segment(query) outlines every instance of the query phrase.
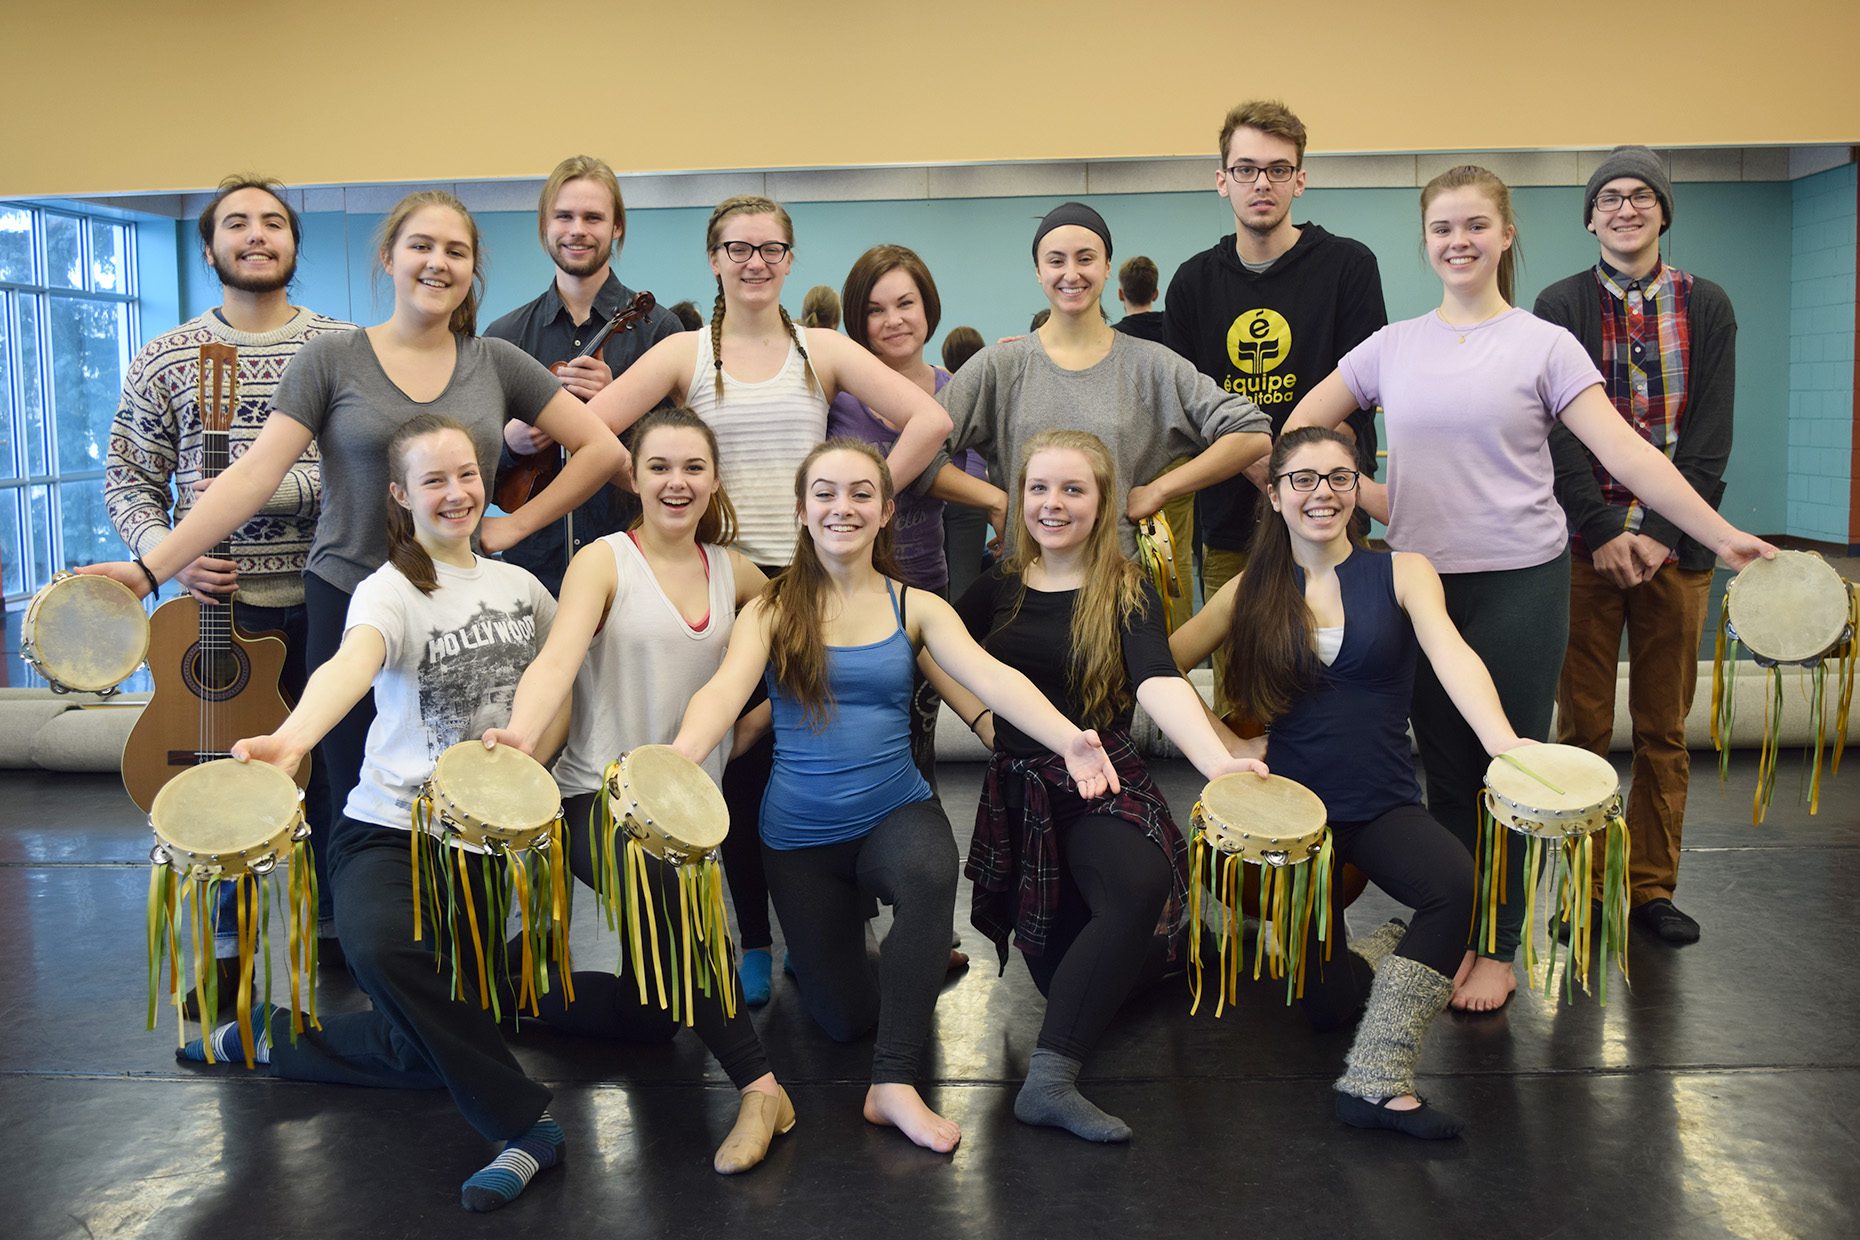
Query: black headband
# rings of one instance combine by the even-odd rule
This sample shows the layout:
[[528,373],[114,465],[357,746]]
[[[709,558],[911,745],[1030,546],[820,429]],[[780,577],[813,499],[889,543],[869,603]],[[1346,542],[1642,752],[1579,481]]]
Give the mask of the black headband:
[[1053,230],[1070,225],[1077,225],[1094,233],[1102,239],[1108,262],[1112,252],[1112,240],[1110,230],[1100,214],[1090,206],[1077,202],[1066,202],[1049,211],[1038,225],[1032,247],[1032,253],[1036,263],[1039,258],[1039,246],[1042,239]]

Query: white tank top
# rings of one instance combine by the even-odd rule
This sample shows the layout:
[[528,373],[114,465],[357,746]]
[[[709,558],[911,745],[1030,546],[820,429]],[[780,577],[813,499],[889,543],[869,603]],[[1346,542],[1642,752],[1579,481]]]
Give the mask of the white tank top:
[[[720,404],[716,397],[716,370],[708,330],[702,330],[686,404],[709,424],[719,441],[719,474],[737,513],[737,549],[758,566],[785,567],[792,559],[798,533],[795,512],[794,477],[804,457],[825,439],[829,404],[819,388],[809,382],[799,348],[792,346],[781,370],[768,381],[745,383],[723,371],[725,398]],[[797,345],[803,328],[794,328]]]
[[[599,789],[607,765],[627,750],[643,744],[667,744],[675,738],[689,699],[713,676],[723,660],[735,614],[734,572],[728,549],[706,544],[702,547],[709,560],[709,619],[703,632],[694,631],[664,592],[639,548],[624,531],[599,539],[614,555],[618,584],[610,611],[576,676],[569,739],[553,771],[564,796]],[[701,765],[719,783],[728,752],[728,736]]]

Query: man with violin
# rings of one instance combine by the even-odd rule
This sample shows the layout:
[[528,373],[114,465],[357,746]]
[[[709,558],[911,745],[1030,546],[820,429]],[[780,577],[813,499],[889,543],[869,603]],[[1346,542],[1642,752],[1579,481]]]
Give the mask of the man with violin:
[[[541,296],[492,322],[483,335],[510,341],[558,373],[567,391],[586,402],[656,343],[683,328],[675,315],[620,283],[611,262],[625,238],[625,207],[615,174],[602,160],[579,155],[563,160],[552,172],[540,193],[538,228],[542,244],[558,271]],[[635,497],[608,486],[567,517],[505,551],[503,558],[530,570],[552,593],[558,593],[569,560],[584,543],[625,528],[639,509]],[[511,420],[504,430],[505,447],[496,500],[506,511],[526,498],[526,482],[539,491],[560,461],[560,449],[549,437],[527,423]]]

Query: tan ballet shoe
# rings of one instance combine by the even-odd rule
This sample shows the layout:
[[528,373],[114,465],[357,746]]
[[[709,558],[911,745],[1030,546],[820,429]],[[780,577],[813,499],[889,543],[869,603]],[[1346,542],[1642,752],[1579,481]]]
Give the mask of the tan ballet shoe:
[[712,1165],[718,1173],[728,1175],[745,1172],[763,1161],[774,1136],[788,1133],[796,1124],[796,1114],[786,1090],[778,1087],[779,1098],[755,1091],[743,1093],[738,1117],[731,1131],[717,1151]]

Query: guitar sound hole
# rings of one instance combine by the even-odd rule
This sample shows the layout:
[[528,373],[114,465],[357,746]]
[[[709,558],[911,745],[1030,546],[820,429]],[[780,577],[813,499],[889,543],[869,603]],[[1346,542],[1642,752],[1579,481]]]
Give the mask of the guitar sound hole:
[[191,692],[202,700],[216,702],[236,697],[248,683],[251,672],[249,658],[239,646],[207,651],[197,643],[190,647],[182,666],[184,681]]

